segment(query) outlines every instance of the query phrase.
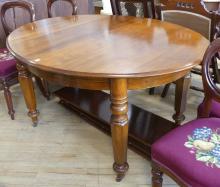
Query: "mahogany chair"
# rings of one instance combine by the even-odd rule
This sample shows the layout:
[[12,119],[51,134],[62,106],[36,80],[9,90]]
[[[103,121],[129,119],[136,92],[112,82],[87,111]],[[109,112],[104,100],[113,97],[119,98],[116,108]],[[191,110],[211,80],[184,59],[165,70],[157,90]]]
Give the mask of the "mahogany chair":
[[70,4],[72,8],[72,12],[71,15],[77,15],[77,8],[76,1],[74,0],[48,0],[47,6],[48,10],[48,16],[49,18],[53,17],[58,16],[54,10],[53,12],[53,4],[54,6],[56,2],[60,2],[61,1],[66,2]]
[[152,0],[111,0],[111,5],[113,13],[113,15],[134,16],[137,17],[139,17],[154,18],[155,16],[154,1]]
[[152,160],[152,187],[158,187],[162,186],[162,175],[165,173],[177,182],[180,186],[211,187],[220,186],[220,171],[219,173],[220,165],[220,118],[210,118],[211,101],[220,102],[220,91],[214,81],[210,68],[213,59],[220,50],[220,39],[217,39],[211,43],[204,56],[202,66],[202,74],[205,96],[204,103],[205,107],[200,112],[200,118],[187,123],[186,124],[176,128],[155,142],[152,146],[151,154]]
[[[203,102],[199,105],[198,110],[198,118],[207,117],[211,117],[220,118],[220,89],[219,84],[215,84],[217,83],[212,79],[214,78],[210,75],[210,71],[208,68],[210,67],[210,63],[207,63],[202,66],[204,66],[203,71],[203,78],[204,92],[205,90],[204,97],[205,95]],[[218,55],[212,55],[212,56],[210,55],[209,59],[206,61],[211,60],[218,58]],[[217,54],[217,52],[213,50],[214,52]]]
[[[0,51],[0,86],[4,91],[4,93],[8,109],[8,112],[11,117],[12,121],[14,118],[14,114],[15,112],[13,108],[13,105],[11,93],[9,89],[9,87],[17,83],[18,81],[18,73],[16,67],[16,61],[12,55],[10,53],[7,48],[1,48]],[[22,9],[24,9],[29,15],[29,21],[27,22],[31,22],[35,21],[35,17],[34,8],[32,4],[28,2],[20,0],[18,1],[9,1],[2,4],[1,10],[0,15],[1,13],[1,19],[3,27],[4,30],[6,35],[8,35],[18,26],[14,20],[14,23],[10,25],[8,19],[7,21],[7,16],[12,15],[11,18],[12,16],[15,20],[15,8]],[[10,24],[11,22],[13,20],[10,20]],[[41,78],[36,78],[37,80]]]
[[[220,16],[213,14],[208,13],[204,8],[200,2],[201,1],[195,0],[160,0],[160,4],[156,6],[157,15],[158,15],[161,20],[181,25],[188,28],[200,33],[201,34],[211,41],[213,41],[215,35],[217,30],[216,31],[216,26],[217,24],[220,20]],[[217,62],[213,62],[212,71],[213,69],[213,77],[214,75],[216,81],[220,83],[220,79],[218,71]],[[192,73],[199,75],[201,75],[201,66],[196,66],[198,67],[193,68]],[[164,97],[166,96],[170,86],[168,83],[165,87],[161,96]],[[200,91],[203,91],[203,89],[192,85],[191,88],[192,89]]]

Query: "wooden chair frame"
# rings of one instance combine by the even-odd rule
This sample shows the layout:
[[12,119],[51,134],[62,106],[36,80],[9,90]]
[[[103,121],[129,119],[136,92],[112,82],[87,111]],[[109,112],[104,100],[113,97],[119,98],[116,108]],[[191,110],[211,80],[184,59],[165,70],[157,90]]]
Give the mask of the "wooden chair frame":
[[212,99],[216,100],[216,101],[220,102],[220,91],[216,84],[215,80],[214,80],[212,75],[210,72],[210,68],[212,65],[213,59],[217,58],[218,54],[219,56],[220,48],[220,37],[213,42],[211,44],[205,54],[203,59],[202,70],[202,74],[203,84],[205,95],[204,101],[205,109],[203,112],[202,116],[198,116],[201,117],[209,117],[210,108],[211,108]]
[[30,22],[36,21],[35,16],[34,8],[33,4],[25,1],[17,0],[19,1],[10,1],[6,2],[2,5],[1,12],[1,19],[4,30],[6,35],[8,35],[14,30],[10,30],[10,26],[9,28],[5,19],[5,14],[8,9],[17,7],[18,8],[22,8],[28,11],[30,15]]
[[[0,15],[1,13],[1,19],[4,31],[7,37],[13,30],[8,26],[8,25],[5,18],[5,15],[8,9],[21,8],[26,10],[30,15],[30,22],[36,21],[35,20],[35,13],[33,4],[29,2],[21,0],[12,0],[14,1],[9,1],[4,3],[1,8]],[[8,109],[8,112],[11,117],[12,121],[14,119],[14,115],[15,111],[14,112],[12,98],[10,90],[9,91],[10,86],[14,85],[14,84],[18,83],[18,73],[17,71],[10,74],[6,77],[0,77],[0,87],[2,87],[3,88],[6,101]],[[47,85],[47,82],[38,77],[35,77],[37,83],[43,95],[47,98],[49,98],[50,94],[48,88],[43,85]]]
[[47,6],[48,10],[48,17],[50,18],[54,17],[52,15],[52,10],[51,12],[53,3],[57,2],[58,1],[63,1],[67,2],[71,4],[73,9],[72,15],[77,15],[77,8],[76,1],[74,0],[48,0]]
[[121,15],[121,12],[119,4],[120,2],[124,2],[139,3],[137,2],[143,3],[144,11],[144,17],[149,18],[151,17],[148,11],[148,2],[152,3],[151,4],[152,13],[153,18],[155,18],[155,14],[154,1],[152,0],[110,0],[112,9],[113,15]]
[[175,181],[179,186],[183,187],[187,187],[187,185],[182,181],[174,175],[168,170],[154,162],[151,163],[152,171],[151,169],[152,177],[152,187],[162,187],[163,177],[163,173],[164,173]]

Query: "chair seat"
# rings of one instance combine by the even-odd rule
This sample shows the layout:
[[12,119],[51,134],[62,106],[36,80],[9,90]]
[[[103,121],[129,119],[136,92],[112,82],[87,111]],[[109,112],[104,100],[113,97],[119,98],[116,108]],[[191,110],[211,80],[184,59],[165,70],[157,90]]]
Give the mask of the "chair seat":
[[156,163],[172,173],[184,183],[188,186],[205,187],[215,187],[220,186],[220,119],[216,118],[205,118],[192,121],[182,126],[175,129],[161,138],[157,142],[152,145],[152,160]]
[[6,48],[1,48],[0,51],[0,77],[6,77],[11,74],[17,71],[16,68],[16,60],[14,58]]
[[[210,108],[210,113],[209,117],[213,117],[220,118],[220,103],[214,100],[212,100],[211,109]],[[199,114],[203,113],[201,112],[204,111],[204,107],[205,107],[203,102],[199,105],[198,110],[198,116],[200,116]]]

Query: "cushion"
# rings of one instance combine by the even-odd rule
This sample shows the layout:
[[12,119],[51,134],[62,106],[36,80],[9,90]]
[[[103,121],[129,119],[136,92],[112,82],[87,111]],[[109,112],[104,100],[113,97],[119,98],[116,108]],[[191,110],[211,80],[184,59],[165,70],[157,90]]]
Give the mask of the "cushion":
[[120,2],[121,15],[122,14],[124,16],[131,16],[140,17],[144,17],[144,10],[143,3],[137,2],[136,3],[132,2]]
[[[210,113],[209,117],[213,117],[220,118],[220,103],[214,100],[212,100],[211,109],[210,108]],[[200,116],[200,115],[204,109],[204,107],[205,107],[203,102],[199,105],[198,110],[198,116]]]
[[6,48],[1,48],[0,51],[0,77],[5,77],[17,71],[16,68],[16,60],[14,58]]
[[161,166],[168,170],[188,186],[205,187],[215,187],[220,186],[220,123],[220,119],[216,118],[205,118],[201,119],[195,120],[175,129],[167,134],[157,141],[152,145],[152,160]]

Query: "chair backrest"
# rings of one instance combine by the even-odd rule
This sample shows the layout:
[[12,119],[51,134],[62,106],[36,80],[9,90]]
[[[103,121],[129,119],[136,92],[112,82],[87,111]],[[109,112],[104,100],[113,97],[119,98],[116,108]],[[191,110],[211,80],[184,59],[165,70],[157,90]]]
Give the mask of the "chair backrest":
[[[11,0],[13,1],[8,1],[2,4],[0,15],[1,13],[1,19],[4,30],[6,35],[9,35],[13,30],[22,25],[28,22],[31,22],[35,21],[35,16],[34,7],[32,3],[26,1],[20,0]],[[17,18],[21,17],[20,14],[24,15],[24,13],[26,18],[27,17],[26,14],[29,14],[29,19],[27,22],[27,20],[23,20],[22,24]],[[22,13],[21,11],[20,9],[22,9]],[[8,20],[7,18],[8,16]]]
[[139,17],[146,17],[150,18],[150,17],[154,18],[155,17],[154,2],[153,0],[110,0],[112,9],[114,15],[132,16]]
[[218,58],[219,57],[220,49],[220,38],[216,39],[209,45],[209,46],[204,55],[202,65],[202,74],[203,84],[205,95],[204,102],[203,100],[204,105],[204,109],[200,115],[200,117],[209,117],[210,110],[211,108],[212,100],[214,100],[218,102],[220,102],[220,88],[216,83],[214,80],[213,74],[210,67],[212,67],[214,59]]
[[220,19],[220,17],[213,14],[210,14],[206,11],[202,5],[199,0],[160,0],[160,14],[161,20],[170,22],[181,25],[185,27],[187,27],[198,32],[204,36],[211,41],[212,41],[214,37],[216,21]]
[[[48,17],[52,17],[61,16],[65,16],[62,14],[63,12],[64,11],[60,12],[59,11],[59,6],[64,6],[64,2],[68,3],[68,5],[70,4],[71,6],[65,6],[66,10],[67,10],[65,15],[69,15],[68,13],[69,11],[66,9],[68,8],[70,7],[71,9],[70,15],[76,15],[77,13],[77,8],[76,1],[74,0],[48,0],[47,6],[48,10]],[[57,2],[58,6],[55,7],[55,5]]]

